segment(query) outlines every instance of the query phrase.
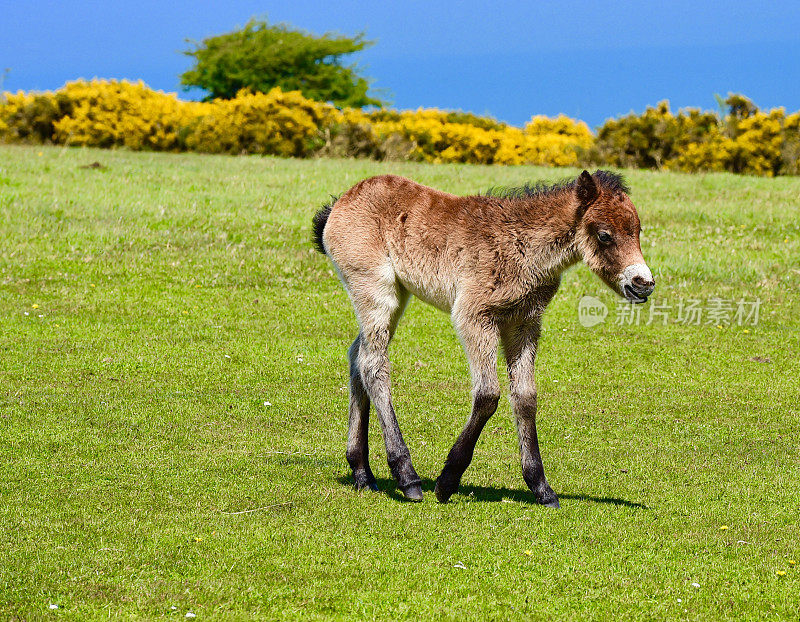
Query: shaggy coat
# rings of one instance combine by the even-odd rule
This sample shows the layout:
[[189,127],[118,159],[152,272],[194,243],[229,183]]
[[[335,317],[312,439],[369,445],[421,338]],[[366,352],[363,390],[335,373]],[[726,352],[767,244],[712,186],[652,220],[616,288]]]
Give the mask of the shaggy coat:
[[388,174],[361,181],[314,216],[314,236],[318,249],[329,256],[350,296],[361,330],[350,349],[350,427],[347,456],[358,488],[377,488],[368,463],[367,432],[370,401],[374,405],[382,426],[390,470],[408,499],[421,500],[421,486],[395,417],[390,394],[387,348],[411,294],[450,314],[463,343],[473,377],[473,406],[470,418],[450,453],[435,488],[438,500],[446,501],[455,491],[471,459],[480,432],[498,405],[499,387],[496,371],[497,345],[502,342],[508,368],[512,404],[517,421],[524,478],[539,502],[557,508],[558,499],[545,479],[535,427],[536,401],[534,362],[543,311],[558,289],[562,271],[581,259],[613,289],[632,302],[644,302],[654,288],[653,278],[643,259],[639,243],[640,223],[623,178],[607,171],[583,172],[577,180],[549,186],[536,185],[462,198]]

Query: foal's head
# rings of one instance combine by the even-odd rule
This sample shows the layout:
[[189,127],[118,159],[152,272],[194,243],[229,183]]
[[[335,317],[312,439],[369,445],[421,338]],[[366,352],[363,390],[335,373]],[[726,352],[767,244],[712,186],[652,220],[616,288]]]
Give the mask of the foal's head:
[[643,303],[654,290],[655,284],[651,271],[645,263],[640,246],[639,237],[641,229],[637,211],[627,194],[629,190],[621,176],[605,171],[597,171],[592,175],[585,171],[575,181],[575,192],[578,202],[576,240],[579,251],[586,264],[612,289],[633,303]]

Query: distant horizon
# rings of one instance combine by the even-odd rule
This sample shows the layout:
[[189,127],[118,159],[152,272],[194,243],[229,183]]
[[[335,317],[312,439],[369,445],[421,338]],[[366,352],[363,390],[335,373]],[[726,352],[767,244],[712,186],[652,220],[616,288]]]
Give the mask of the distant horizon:
[[344,60],[355,63],[396,110],[435,108],[470,112],[522,127],[533,115],[564,115],[585,121],[593,130],[609,119],[644,110],[666,99],[674,111],[689,107],[717,112],[715,94],[742,93],[763,109],[783,107],[790,112],[800,110],[800,7],[784,0],[756,9],[747,4],[713,2],[700,4],[678,0],[666,9],[655,4],[620,2],[603,8],[586,1],[563,4],[511,2],[495,10],[473,0],[431,5],[415,0],[396,6],[375,6],[359,0],[346,0],[334,7],[304,0],[291,4],[237,0],[221,5],[203,0],[168,3],[144,0],[134,7],[78,0],[67,7],[53,0],[44,0],[34,8],[22,3],[7,7],[7,34],[0,42],[0,73],[10,67],[1,88],[6,91],[56,90],[66,82],[82,78],[141,80],[153,89],[176,93],[181,99],[198,99],[203,95],[180,88],[180,74],[191,66],[191,59],[180,53],[188,48],[187,39],[198,40],[242,26],[254,15],[319,34],[330,30],[350,35],[364,31],[367,39],[377,39],[376,45]]

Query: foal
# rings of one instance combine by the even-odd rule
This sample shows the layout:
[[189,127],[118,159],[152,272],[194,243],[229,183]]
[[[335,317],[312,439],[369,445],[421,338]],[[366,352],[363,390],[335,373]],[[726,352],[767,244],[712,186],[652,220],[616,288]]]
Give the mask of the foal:
[[361,331],[349,349],[350,375],[349,429],[347,455],[357,488],[378,489],[368,462],[367,436],[370,401],[374,404],[382,428],[390,471],[408,500],[422,500],[421,480],[414,469],[392,406],[387,348],[411,294],[450,314],[468,357],[473,385],[472,410],[466,425],[450,451],[434,490],[438,500],[445,503],[455,491],[472,457],[480,433],[497,408],[500,392],[496,366],[498,344],[502,342],[510,381],[510,395],[517,426],[524,479],[540,504],[559,508],[559,501],[545,477],[536,430],[537,395],[534,379],[534,363],[544,310],[558,289],[562,271],[582,259],[610,288],[634,303],[643,303],[656,287],[639,245],[640,222],[623,177],[601,169],[593,174],[584,171],[576,180],[550,186],[535,185],[477,196],[460,197],[423,186],[405,178],[386,175],[363,180],[316,214],[313,223],[316,246],[331,259],[352,301]]

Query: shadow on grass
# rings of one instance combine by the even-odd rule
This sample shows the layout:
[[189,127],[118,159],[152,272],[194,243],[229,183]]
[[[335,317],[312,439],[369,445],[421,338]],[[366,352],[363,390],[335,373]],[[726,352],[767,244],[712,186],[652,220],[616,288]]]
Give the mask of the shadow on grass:
[[[504,500],[534,505],[538,505],[533,493],[526,489],[521,490],[502,487],[489,487],[460,484],[457,494],[472,497],[475,501],[488,502],[500,502]],[[622,499],[610,497],[598,497],[580,494],[557,492],[559,499],[565,499],[598,503],[630,508],[650,510],[647,505]],[[391,498],[398,501],[407,501],[403,495],[398,489],[394,480],[387,478],[377,478],[378,489]],[[432,495],[435,487],[435,481],[428,478],[422,478],[422,490]],[[347,486],[353,486],[352,476],[341,476],[336,479],[341,484]]]

